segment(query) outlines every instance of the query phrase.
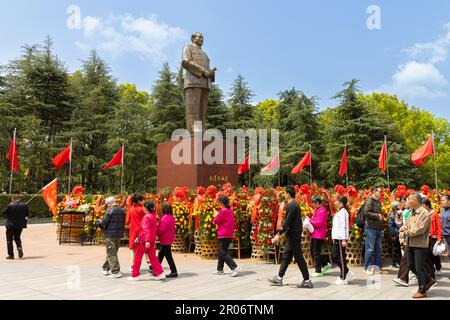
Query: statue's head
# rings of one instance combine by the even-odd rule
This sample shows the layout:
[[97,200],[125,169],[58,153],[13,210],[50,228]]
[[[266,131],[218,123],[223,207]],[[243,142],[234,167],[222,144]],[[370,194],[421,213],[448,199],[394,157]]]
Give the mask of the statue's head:
[[203,44],[204,39],[202,34],[200,32],[196,32],[192,34],[191,39],[192,43],[194,43],[200,46],[204,45]]

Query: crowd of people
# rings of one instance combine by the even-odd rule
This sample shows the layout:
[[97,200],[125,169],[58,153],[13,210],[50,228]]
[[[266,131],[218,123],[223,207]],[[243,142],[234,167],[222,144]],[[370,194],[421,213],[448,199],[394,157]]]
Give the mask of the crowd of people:
[[[422,193],[414,193],[392,202],[392,211],[388,219],[388,230],[392,240],[392,266],[398,269],[398,276],[392,280],[398,285],[407,287],[417,281],[418,289],[412,298],[422,298],[427,296],[427,291],[437,283],[437,276],[442,276],[442,265],[440,257],[450,243],[450,194],[445,194],[441,199],[441,212],[434,211],[431,201]],[[125,230],[125,225],[129,225],[129,247],[131,251],[130,282],[142,279],[140,271],[144,254],[149,268],[149,279],[156,280],[178,277],[178,272],[172,253],[172,246],[175,236],[175,220],[172,213],[172,206],[168,203],[162,204],[162,216],[158,222],[154,202],[144,201],[143,195],[133,194],[131,198],[131,206],[126,212],[116,202],[115,197],[108,197],[105,202],[107,208],[103,220],[97,220],[97,225],[103,230],[106,248],[106,259],[103,265],[103,275],[113,278],[123,277],[118,257],[118,252]],[[279,243],[283,234],[285,240],[279,273],[268,281],[273,285],[282,286],[284,277],[289,265],[294,257],[304,280],[297,285],[300,288],[314,288],[311,278],[322,277],[330,271],[333,262],[339,269],[339,275],[334,285],[348,285],[355,273],[347,268],[346,249],[350,233],[348,199],[344,196],[339,196],[334,204],[338,210],[332,217],[332,261],[328,261],[321,253],[328,230],[328,213],[323,199],[317,197],[312,200],[314,211],[312,216],[303,220],[300,207],[295,200],[295,188],[288,186],[285,190],[287,205],[284,222],[272,240],[273,245]],[[365,231],[364,258],[364,272],[371,277],[376,273],[388,273],[383,267],[382,254],[382,235],[385,227],[381,210],[381,188],[373,187],[371,196],[366,199],[356,218],[356,224]],[[215,213],[214,220],[218,227],[217,234],[219,243],[217,268],[212,274],[223,276],[225,263],[231,270],[231,277],[240,275],[241,268],[228,253],[234,234],[235,227],[234,214],[228,197],[221,195],[218,200],[221,209]],[[14,259],[13,241],[16,243],[19,258],[23,258],[23,250],[20,235],[27,224],[28,212],[28,205],[20,202],[20,196],[12,196],[12,203],[3,211],[6,216],[7,259]],[[301,234],[305,229],[309,231],[311,239],[311,253],[314,263],[314,272],[310,275],[301,247]],[[161,264],[165,258],[170,268],[170,273],[165,275]],[[156,255],[157,245],[159,239],[159,251]]]

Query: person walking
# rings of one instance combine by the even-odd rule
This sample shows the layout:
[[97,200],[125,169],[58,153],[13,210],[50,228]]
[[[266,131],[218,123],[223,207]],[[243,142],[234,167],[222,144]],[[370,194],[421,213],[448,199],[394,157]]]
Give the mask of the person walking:
[[327,231],[327,224],[328,214],[327,209],[323,206],[321,197],[317,197],[313,199],[312,203],[314,210],[313,216],[309,220],[311,224],[314,228],[314,231],[311,235],[311,256],[313,257],[315,268],[315,272],[310,275],[313,277],[321,277],[329,271],[331,265],[326,263],[325,259],[322,258],[321,252],[322,244],[326,237]]
[[429,255],[428,267],[431,276],[434,280],[436,278],[436,274],[439,275],[441,274],[442,266],[440,256],[435,256],[433,253],[433,249],[436,243],[440,243],[443,242],[442,229],[442,223],[439,215],[432,207],[431,201],[428,199],[424,199],[423,204],[424,208],[429,212],[431,221],[430,220]]
[[411,297],[416,298],[423,298],[427,296],[426,293],[436,281],[430,277],[430,276],[426,269],[426,263],[429,256],[429,237],[431,221],[429,214],[426,209],[422,205],[422,198],[419,193],[415,193],[411,196],[410,205],[412,210],[410,215],[405,224],[401,229],[405,234],[408,240],[409,262],[410,270],[416,274],[418,279],[418,291]]
[[272,244],[279,242],[281,235],[286,234],[286,242],[278,275],[268,280],[272,285],[283,286],[283,278],[289,265],[294,257],[303,277],[303,281],[296,286],[299,288],[313,288],[313,284],[309,276],[307,265],[303,256],[301,248],[302,220],[301,211],[299,206],[295,201],[295,189],[289,185],[285,190],[285,198],[288,202],[285,221],[283,225],[272,240]]
[[118,252],[121,240],[124,234],[125,224],[125,211],[117,205],[114,197],[109,197],[105,200],[106,210],[102,221],[97,220],[97,224],[104,232],[107,257],[105,262],[103,265],[103,274],[112,278],[118,278],[122,277],[122,273],[120,271],[120,266],[118,258]]
[[[446,194],[441,200],[443,209],[442,209],[441,213],[442,235],[442,236],[445,240],[447,244],[447,248],[450,248],[450,194]],[[448,255],[450,259],[450,249],[448,249]]]
[[137,245],[135,257],[133,264],[133,270],[131,276],[127,280],[136,281],[140,281],[140,268],[144,254],[146,252],[151,264],[153,276],[150,277],[151,280],[163,280],[165,277],[162,267],[156,255],[156,246],[157,224],[157,219],[155,213],[155,206],[153,202],[148,201],[144,203],[144,208],[145,214],[141,222],[141,229],[136,241]]
[[[134,262],[134,258],[137,246],[135,241],[138,236],[140,232],[141,226],[141,221],[145,214],[143,204],[144,200],[144,196],[139,194],[131,194],[131,206],[127,212],[125,224],[129,226],[129,248],[131,251],[131,259],[132,263]],[[131,273],[133,269],[133,265],[131,263],[130,271]]]
[[392,241],[392,266],[395,268],[399,268],[400,266],[402,256],[400,243],[399,236],[399,231],[403,224],[403,215],[402,211],[399,207],[401,203],[396,201],[392,203],[392,211],[388,219],[388,226]]
[[218,227],[217,234],[219,242],[219,257],[218,259],[217,270],[212,274],[217,275],[224,275],[224,264],[226,263],[228,267],[232,270],[231,277],[236,277],[240,274],[241,269],[235,262],[232,257],[228,253],[228,249],[234,235],[235,226],[234,219],[234,214],[230,206],[228,197],[223,195],[219,197],[220,211],[215,214],[213,221]]
[[163,215],[160,220],[157,231],[158,239],[159,237],[160,249],[158,255],[158,259],[161,264],[165,257],[170,267],[171,273],[165,276],[168,278],[174,278],[178,277],[177,269],[173,258],[171,249],[175,236],[175,220],[173,216],[172,207],[170,203],[164,203],[162,207],[162,213]]
[[365,243],[365,262],[364,266],[366,274],[373,275],[375,271],[380,271],[380,273],[386,273],[382,268],[382,241],[383,219],[381,212],[381,204],[380,200],[381,196],[381,189],[378,187],[372,187],[372,194],[366,201],[364,205],[364,212],[366,219],[365,232],[366,236]]
[[9,260],[14,260],[14,251],[13,242],[15,242],[17,249],[19,259],[23,258],[23,248],[22,243],[21,236],[23,229],[27,228],[27,221],[29,213],[29,209],[28,204],[20,202],[20,195],[12,195],[11,202],[8,206],[3,212],[4,215],[6,215],[6,221],[5,225],[6,229],[7,249],[8,256],[5,258]]
[[340,210],[333,215],[332,234],[332,238],[333,242],[332,251],[333,262],[338,265],[340,270],[340,274],[338,278],[335,282],[336,285],[347,285],[349,280],[353,279],[354,273],[348,269],[347,265],[346,256],[346,247],[347,241],[349,237],[349,226],[348,199],[344,196],[340,196],[335,202],[335,206]]

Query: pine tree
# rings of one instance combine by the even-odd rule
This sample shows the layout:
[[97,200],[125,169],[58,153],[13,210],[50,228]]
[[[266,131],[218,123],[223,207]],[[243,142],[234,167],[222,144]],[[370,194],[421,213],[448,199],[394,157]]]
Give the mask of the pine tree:
[[223,94],[221,90],[218,85],[213,85],[209,94],[206,129],[213,128],[220,130],[225,137],[225,131],[226,131],[229,119],[229,111],[226,105],[223,100]]
[[248,86],[244,79],[243,75],[238,75],[234,81],[231,89],[229,94],[230,98],[229,97],[228,103],[230,111],[230,127],[234,129],[238,129],[255,128],[257,123],[254,120],[254,108],[251,102],[254,95]]

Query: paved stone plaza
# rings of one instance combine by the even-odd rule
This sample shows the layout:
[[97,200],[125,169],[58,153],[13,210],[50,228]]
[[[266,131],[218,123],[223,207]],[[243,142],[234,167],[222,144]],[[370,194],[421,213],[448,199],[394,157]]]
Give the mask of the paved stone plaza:
[[[414,286],[408,288],[396,286],[392,281],[397,272],[392,267],[387,268],[389,274],[378,276],[381,281],[368,285],[368,276],[364,274],[362,268],[352,268],[356,274],[354,280],[347,286],[337,286],[333,284],[338,275],[338,269],[334,268],[325,278],[313,279],[315,289],[296,289],[296,285],[300,278],[300,274],[296,265],[291,265],[285,278],[285,287],[271,287],[266,279],[275,275],[279,265],[252,262],[248,259],[236,260],[243,270],[241,277],[233,278],[226,276],[214,276],[210,273],[215,270],[216,261],[204,260],[193,254],[174,254],[180,277],[162,282],[148,281],[132,282],[128,281],[130,261],[130,251],[125,247],[120,249],[119,255],[124,277],[120,279],[107,279],[100,270],[105,257],[105,250],[102,246],[58,245],[56,238],[56,225],[45,224],[30,226],[23,233],[25,259],[10,261],[4,260],[6,253],[6,244],[4,239],[0,244],[3,255],[0,265],[0,299],[154,299],[276,299],[369,299],[408,300],[418,287]],[[444,275],[438,278],[438,284],[429,291],[429,299],[450,299],[450,264],[444,258]],[[163,266],[167,272],[169,267],[164,261]]]

